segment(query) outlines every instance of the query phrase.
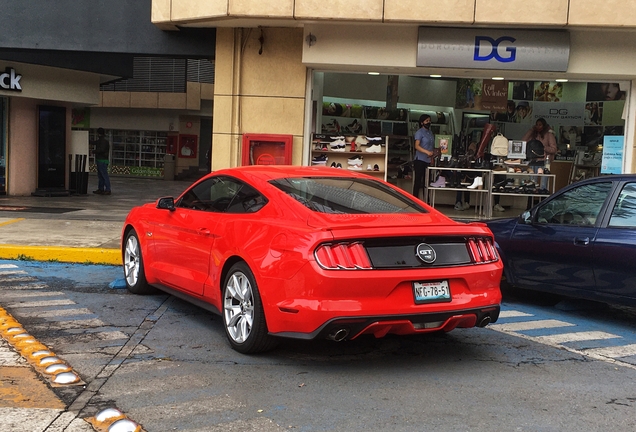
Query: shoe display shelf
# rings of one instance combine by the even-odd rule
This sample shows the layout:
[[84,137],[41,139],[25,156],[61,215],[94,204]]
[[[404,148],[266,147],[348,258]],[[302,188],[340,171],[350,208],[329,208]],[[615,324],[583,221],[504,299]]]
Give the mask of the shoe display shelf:
[[[425,185],[430,205],[435,207],[436,197],[437,192],[452,192],[455,194],[458,192],[474,192],[476,200],[471,200],[474,204],[476,217],[490,218],[492,215],[491,196],[490,195],[492,178],[490,169],[459,168],[449,167],[429,167],[428,174],[425,179]],[[453,176],[461,178],[466,176],[475,178],[472,182],[464,182],[454,183],[450,180]],[[439,179],[442,175],[444,178],[444,186]],[[431,180],[431,178],[437,179],[437,183]]]
[[[387,179],[387,152],[388,136],[379,137],[379,140],[369,140],[365,135],[345,135],[323,134],[312,134],[310,166],[325,166],[334,169],[339,169],[331,165],[340,165],[343,169],[351,171],[360,172],[385,180]],[[359,157],[362,159],[360,165],[356,165],[362,169],[349,169],[352,165],[348,162]],[[316,158],[322,158],[323,154],[327,159],[324,164],[315,164],[311,162]],[[341,139],[337,137],[345,137]]]
[[[552,174],[538,174],[525,172],[515,173],[503,171],[491,171],[492,180],[489,182],[492,186],[491,193],[491,202],[495,196],[503,196],[516,197],[530,197],[534,203],[542,200],[555,192],[556,175]],[[524,209],[528,201],[524,200],[520,204]],[[545,188],[540,185],[545,184]]]
[[[111,165],[125,167],[134,167],[163,168],[166,150],[168,132],[146,131],[116,130],[107,131],[107,138],[111,144]],[[90,152],[89,165],[94,165],[94,146],[93,142],[97,139],[96,131],[91,131],[90,144]]]

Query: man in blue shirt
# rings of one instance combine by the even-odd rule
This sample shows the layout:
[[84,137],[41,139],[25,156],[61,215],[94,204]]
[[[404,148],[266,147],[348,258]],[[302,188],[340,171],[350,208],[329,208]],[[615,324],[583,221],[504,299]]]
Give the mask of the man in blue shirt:
[[[430,131],[431,123],[431,116],[424,114],[419,117],[419,123],[421,127],[415,134],[415,146],[414,169],[414,178],[413,195],[418,198],[421,189],[425,194],[424,185],[424,180],[434,152],[434,145],[435,141],[434,134]],[[423,200],[426,201],[426,195]]]

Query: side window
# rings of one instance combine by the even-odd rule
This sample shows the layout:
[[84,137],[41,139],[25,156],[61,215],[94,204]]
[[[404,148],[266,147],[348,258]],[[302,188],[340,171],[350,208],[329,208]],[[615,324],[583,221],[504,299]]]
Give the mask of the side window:
[[632,228],[636,228],[636,183],[627,183],[621,192],[614,206],[609,223],[608,227]]
[[267,201],[264,197],[257,192],[251,187],[235,179],[228,177],[214,177],[201,182],[189,190],[183,197],[177,205],[179,207],[212,212],[247,213],[259,210]]
[[612,182],[604,182],[585,185],[572,189],[549,201],[543,206],[539,208],[536,220],[538,223],[567,225],[594,226],[604,203],[612,187]]

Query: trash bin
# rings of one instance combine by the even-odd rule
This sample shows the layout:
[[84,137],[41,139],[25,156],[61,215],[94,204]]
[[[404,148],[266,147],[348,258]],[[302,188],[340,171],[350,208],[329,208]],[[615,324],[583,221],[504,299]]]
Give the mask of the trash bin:
[[175,156],[171,154],[166,154],[164,158],[164,180],[166,180],[173,181],[175,177]]

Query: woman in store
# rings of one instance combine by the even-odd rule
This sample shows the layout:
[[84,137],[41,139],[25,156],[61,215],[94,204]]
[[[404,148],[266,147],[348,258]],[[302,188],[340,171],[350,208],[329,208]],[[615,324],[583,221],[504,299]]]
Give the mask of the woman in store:
[[[549,168],[550,164],[557,152],[557,144],[554,132],[548,125],[544,118],[539,118],[531,129],[523,136],[522,141],[528,142],[532,140],[539,140],[543,145],[543,155],[535,155],[527,154],[526,158],[534,161],[531,165],[535,173],[543,174],[546,168]],[[546,189],[548,185],[547,178],[542,178],[541,183],[541,188]],[[529,197],[528,202],[528,208],[530,208],[532,204],[532,197]],[[527,150],[529,154],[531,150]]]
[[421,189],[424,193],[423,201],[427,201],[426,192],[424,188],[424,180],[427,173],[427,169],[431,162],[431,158],[434,154],[435,137],[433,133],[430,129],[431,125],[431,117],[426,114],[422,114],[419,119],[420,129],[415,134],[415,152],[413,164],[414,166],[414,178],[413,195],[418,199]]

